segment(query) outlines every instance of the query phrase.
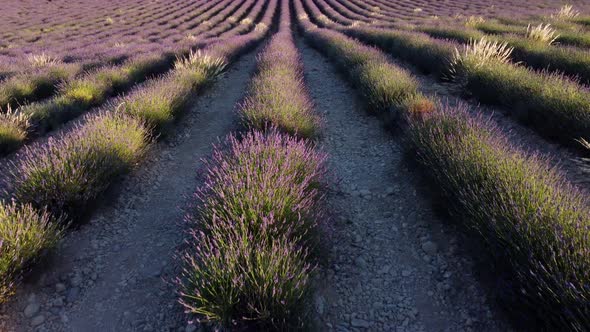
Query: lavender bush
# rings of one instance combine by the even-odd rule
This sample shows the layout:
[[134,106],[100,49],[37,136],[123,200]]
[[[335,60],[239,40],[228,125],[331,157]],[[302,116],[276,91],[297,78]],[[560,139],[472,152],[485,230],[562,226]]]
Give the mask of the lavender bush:
[[301,60],[292,39],[290,30],[276,34],[268,45],[262,52],[258,59],[258,72],[252,81],[249,95],[239,109],[243,121],[250,127],[262,129],[271,124],[290,134],[294,134],[307,138],[317,136],[319,132],[320,120],[314,112],[312,103],[305,88],[302,70]]
[[208,233],[194,232],[190,240],[191,246],[184,257],[185,267],[181,284],[181,302],[188,311],[199,316],[201,321],[214,322],[225,328],[240,329],[246,325],[259,330],[290,330],[303,328],[309,305],[310,281],[314,268],[307,262],[308,258],[305,249],[295,246],[292,240],[278,234],[273,230],[276,219],[271,216],[264,217],[256,236],[252,235],[252,230],[245,221],[232,222],[214,219]]
[[240,140],[230,135],[224,145],[216,148],[212,158],[206,162],[205,183],[196,195],[199,205],[189,219],[196,229],[189,241],[191,247],[184,256],[185,269],[181,284],[181,303],[192,313],[199,314],[202,319],[215,322],[225,327],[247,324],[258,328],[280,330],[298,328],[304,325],[310,289],[310,275],[313,270],[308,252],[318,244],[318,229],[323,221],[322,205],[325,156],[314,151],[313,145],[270,129],[265,133],[258,131],[249,132]]
[[215,218],[227,220],[244,220],[255,230],[264,222],[261,218],[272,216],[276,219],[275,235],[288,234],[287,229],[291,229],[298,238],[308,234],[311,246],[313,231],[323,219],[321,208],[323,204],[322,185],[326,172],[325,155],[316,152],[314,146],[301,140],[278,133],[274,128],[265,134],[258,131],[248,132],[240,142],[235,136],[230,136],[225,144],[216,149],[211,160],[207,161],[206,185],[198,191],[197,198],[201,203],[199,208],[200,224],[204,225]]
[[564,179],[558,170],[552,168],[543,160],[534,156],[530,156],[511,146],[503,135],[487,122],[468,116],[465,110],[441,106],[438,112],[432,113],[422,121],[412,121],[409,130],[412,146],[417,150],[418,158],[444,191],[446,196],[466,224],[481,235],[501,265],[508,265],[511,271],[512,290],[518,303],[526,306],[539,319],[554,328],[581,330],[590,328],[589,283],[590,277],[590,250],[588,239],[590,235],[590,212],[587,199]]
[[146,127],[139,121],[120,114],[101,114],[88,120],[86,124],[77,128],[72,132],[59,139],[50,139],[47,145],[32,149],[27,149],[22,159],[13,165],[8,183],[12,185],[14,191],[13,196],[19,202],[32,204],[34,207],[42,209],[47,207],[54,215],[66,215],[72,218],[78,217],[83,211],[88,202],[104,191],[118,175],[130,169],[141,156],[146,146],[148,135]]
[[6,111],[0,111],[0,155],[2,155],[10,152],[17,148],[26,139],[28,131],[30,127],[29,117],[27,115],[14,111],[8,106]]
[[13,292],[15,284],[18,280],[21,271],[44,251],[54,246],[60,238],[62,233],[58,221],[54,220],[47,212],[38,212],[29,205],[20,206],[14,203],[4,203],[0,202],[0,303],[5,302]]

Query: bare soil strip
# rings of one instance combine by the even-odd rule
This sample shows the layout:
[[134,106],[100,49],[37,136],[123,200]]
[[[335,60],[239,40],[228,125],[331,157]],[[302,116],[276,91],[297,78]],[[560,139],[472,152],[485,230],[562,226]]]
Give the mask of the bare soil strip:
[[366,115],[361,103],[355,98],[355,91],[343,81],[329,62],[300,40],[299,44],[305,65],[307,82],[317,109],[325,117],[324,144],[330,158],[331,167],[340,181],[332,187],[329,198],[331,212],[335,214],[330,242],[327,246],[332,248],[328,265],[323,272],[323,282],[315,299],[315,304],[321,330],[350,331],[486,331],[509,330],[504,321],[488,303],[486,294],[474,275],[474,264],[459,246],[462,240],[457,241],[458,232],[434,214],[430,200],[421,194],[416,180],[417,172],[404,159],[403,149],[398,139],[382,128],[379,119]]
[[0,325],[2,331],[155,331],[193,330],[184,320],[184,314],[177,303],[176,288],[170,281],[179,274],[174,256],[184,237],[183,210],[197,185],[197,170],[201,159],[211,153],[211,144],[227,134],[236,124],[234,106],[241,98],[255,64],[254,51],[236,62],[219,82],[201,97],[179,124],[178,134],[160,143],[149,153],[147,163],[122,182],[119,190],[111,190],[108,194],[118,197],[100,207],[94,214],[90,223],[69,234],[45,265],[37,268],[43,274],[27,281],[19,290],[19,296],[2,313],[5,326]]

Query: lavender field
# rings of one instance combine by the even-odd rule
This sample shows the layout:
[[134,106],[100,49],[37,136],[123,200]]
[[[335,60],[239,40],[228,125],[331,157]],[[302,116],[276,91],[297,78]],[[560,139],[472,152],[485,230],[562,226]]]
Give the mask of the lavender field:
[[590,1],[434,0],[74,0],[5,0],[0,21],[0,331],[399,331],[589,331],[590,322]]

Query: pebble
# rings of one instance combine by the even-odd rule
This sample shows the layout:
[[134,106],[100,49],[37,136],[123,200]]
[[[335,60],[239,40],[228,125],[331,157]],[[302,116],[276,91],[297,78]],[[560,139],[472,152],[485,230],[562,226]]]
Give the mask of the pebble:
[[437,245],[433,242],[431,241],[427,241],[422,244],[422,250],[426,253],[431,256],[436,254],[438,249]]
[[28,304],[24,310],[24,314],[27,318],[31,318],[32,317],[38,313],[40,309],[40,307],[39,303],[34,302],[29,304]]
[[61,283],[57,283],[56,286],[56,291],[58,292],[62,292],[66,290],[66,288],[65,284]]
[[370,327],[370,323],[362,319],[354,318],[351,320],[351,324],[353,327],[362,328],[366,328]]
[[45,320],[45,316],[43,315],[39,315],[35,317],[31,320],[31,326],[37,326],[42,324]]
[[79,292],[79,288],[75,287],[69,289],[66,295],[66,298],[67,302],[73,302],[77,300],[79,296],[80,290]]
[[366,261],[361,257],[360,256],[356,258],[355,263],[361,268],[365,268],[367,265]]

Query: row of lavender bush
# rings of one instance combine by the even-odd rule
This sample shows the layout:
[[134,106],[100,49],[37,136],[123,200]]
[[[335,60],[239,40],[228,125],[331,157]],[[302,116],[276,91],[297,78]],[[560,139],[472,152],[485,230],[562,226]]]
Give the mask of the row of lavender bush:
[[[6,181],[9,185],[7,193],[15,203],[0,203],[0,283],[0,302],[6,300],[21,270],[36,257],[56,242],[62,231],[68,223],[77,221],[82,214],[87,213],[89,203],[106,190],[113,181],[136,165],[154,138],[160,136],[167,128],[162,125],[168,123],[187,105],[192,93],[199,90],[211,81],[226,65],[261,41],[268,31],[274,12],[272,2],[267,8],[261,21],[250,33],[217,41],[200,52],[193,53],[188,57],[178,61],[173,72],[145,88],[149,93],[139,90],[125,98],[122,107],[95,115],[89,115],[87,119],[68,133],[49,140],[46,145],[27,149],[22,157],[7,170]],[[144,105],[145,107],[135,107],[131,105]]]
[[[465,224],[472,234],[481,238],[500,269],[505,269],[507,285],[502,291],[505,299],[518,305],[520,321],[541,322],[548,329],[584,330],[590,328],[590,288],[590,251],[588,239],[590,235],[590,211],[587,198],[564,179],[560,172],[540,157],[528,154],[517,147],[509,145],[507,138],[487,121],[469,114],[461,107],[449,107],[425,99],[418,94],[416,81],[405,71],[390,63],[382,53],[336,32],[318,28],[300,15],[300,24],[308,41],[335,61],[363,93],[370,104],[380,105],[381,112],[396,112],[400,114],[409,147],[425,170],[440,187],[451,211]],[[295,1],[298,13],[304,13],[301,1]]]
[[[56,12],[59,17],[47,17],[48,22],[38,23],[26,32],[19,31],[18,27],[13,25],[3,33],[12,35],[1,38],[0,52],[8,57],[21,58],[25,55],[43,50],[63,60],[77,59],[83,61],[88,61],[117,52],[129,53],[139,46],[143,48],[155,42],[160,44],[175,42],[173,35],[164,30],[163,23],[172,23],[179,19],[192,19],[201,14],[217,1],[194,1],[182,3],[179,1],[148,4],[142,9],[125,14],[121,12],[114,13],[113,5],[109,6],[111,12],[103,15],[90,11],[88,7],[76,8],[69,6],[68,10]],[[177,24],[176,34],[183,34],[190,33],[189,24]],[[59,23],[59,18],[64,18],[70,22],[64,23]],[[93,19],[83,19],[84,15],[92,15]],[[170,27],[173,33],[176,27]],[[32,19],[38,15],[32,14]],[[122,5],[122,1],[116,5]]]
[[587,87],[560,74],[547,72],[536,72],[523,66],[510,62],[510,49],[500,44],[482,40],[465,45],[460,45],[447,41],[433,39],[425,34],[387,29],[379,29],[364,27],[344,27],[331,21],[327,17],[319,18],[323,15],[313,1],[306,0],[305,5],[312,20],[317,24],[338,30],[350,36],[377,46],[397,58],[401,58],[427,73],[435,73],[444,78],[450,78],[456,81],[463,89],[484,102],[503,105],[509,109],[514,117],[533,128],[546,137],[557,140],[563,144],[579,148],[578,140],[590,138],[590,95]]
[[241,137],[231,134],[221,146],[216,146],[212,157],[205,162],[205,184],[197,190],[195,209],[188,217],[191,227],[188,249],[183,257],[185,269],[179,281],[181,290],[181,303],[201,321],[211,322],[222,328],[284,331],[307,328],[312,274],[315,268],[320,224],[324,222],[323,205],[325,166],[325,155],[317,151],[314,144],[301,137],[317,136],[318,123],[302,79],[302,65],[291,35],[289,1],[283,0],[279,32],[274,36],[258,57],[257,72],[251,83],[249,95],[240,107],[241,118],[249,130]]
[[[169,69],[175,57],[184,55],[186,51],[178,50],[174,52],[164,53],[160,55],[150,55],[140,56],[119,67],[109,67],[93,72],[82,77],[64,84],[59,96],[45,102],[26,105],[13,112],[11,111],[0,114],[0,155],[13,151],[22,145],[33,134],[43,134],[80,115],[91,108],[102,104],[110,97],[128,90],[136,84],[154,75],[163,73]],[[215,32],[219,34],[211,37],[217,37],[245,33],[252,25],[244,24],[236,25],[236,21],[219,25]],[[232,13],[245,16],[249,13],[244,10],[234,11],[237,7],[228,6],[216,13],[221,17],[211,21],[214,26]],[[242,9],[252,9],[254,17],[258,16],[262,10],[262,4],[252,7],[254,0],[248,0]],[[195,45],[205,44],[204,40]]]
[[[137,55],[149,51],[149,47],[142,46],[137,39],[148,37],[149,31],[149,25],[134,33],[135,42],[128,46],[123,37],[125,31],[109,31],[108,36],[102,36],[97,28],[91,29],[89,34],[81,36],[82,41],[76,40],[75,32],[64,36],[60,34],[60,38],[44,36],[42,45],[31,46],[27,51],[21,51],[12,44],[9,51],[20,54],[14,58],[7,56],[0,57],[0,63],[11,75],[10,79],[2,82],[0,86],[0,106],[5,107],[7,103],[11,102],[13,106],[28,101],[35,101],[57,91],[57,85],[52,83],[57,83],[62,79],[67,79],[74,76],[64,74],[73,74],[87,71],[101,66],[117,64]],[[208,12],[212,11],[213,5],[202,5],[187,12],[183,16],[206,19]],[[49,49],[46,43],[54,39],[60,52],[55,52]],[[117,39],[116,46],[102,44],[101,38]],[[69,70],[65,73],[53,73],[65,66],[74,66],[76,70]],[[181,26],[171,32],[188,34]],[[169,46],[170,42],[160,42],[159,49],[164,45]],[[46,26],[40,30],[52,29]],[[153,23],[161,29],[162,27]]]
[[[14,107],[27,102],[32,102],[46,98],[59,91],[59,84],[72,79],[77,75],[86,71],[111,64],[116,64],[121,62],[128,58],[136,57],[137,52],[132,56],[122,53],[114,52],[111,56],[106,57],[104,62],[89,61],[69,63],[65,63],[60,59],[43,53],[36,55],[29,55],[29,61],[20,63],[20,67],[26,67],[31,66],[37,70],[31,71],[23,70],[21,74],[15,74],[7,80],[0,83],[0,109],[6,108],[9,104]],[[233,7],[228,5],[229,1],[217,3],[217,6],[205,7],[206,11],[197,11],[201,14],[198,18],[197,23],[212,18],[218,8]],[[226,17],[221,17],[218,21],[222,20]],[[114,68],[110,68],[106,70],[114,70]],[[216,24],[212,23],[211,28]],[[97,42],[96,37],[94,42]]]
[[571,47],[556,46],[553,43],[558,36],[553,29],[549,28],[541,29],[537,26],[528,30],[539,32],[529,37],[516,35],[498,36],[490,36],[474,29],[463,27],[457,28],[453,27],[431,26],[419,28],[419,31],[424,32],[436,38],[449,39],[464,43],[468,43],[474,40],[479,40],[483,38],[501,43],[506,43],[514,49],[511,55],[515,62],[520,62],[532,68],[540,70],[549,69],[553,71],[559,71],[581,81],[586,84],[590,81],[590,54],[587,50],[583,50]]

